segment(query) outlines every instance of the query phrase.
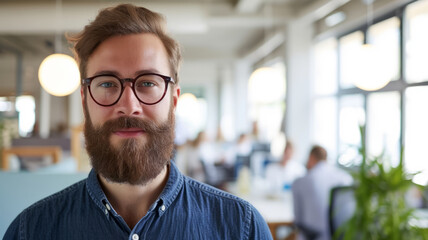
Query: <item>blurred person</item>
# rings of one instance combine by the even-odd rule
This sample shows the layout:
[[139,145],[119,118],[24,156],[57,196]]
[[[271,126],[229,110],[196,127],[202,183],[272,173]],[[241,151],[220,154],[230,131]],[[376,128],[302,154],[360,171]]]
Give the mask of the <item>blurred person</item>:
[[306,171],[304,165],[297,161],[293,159],[294,149],[293,143],[287,139],[283,154],[279,162],[275,163],[269,163],[266,168],[265,176],[268,181],[270,185],[270,192],[275,195],[279,194],[285,191],[290,189],[292,184],[296,179],[305,175]]
[[38,202],[26,209],[12,222],[3,239],[175,239],[272,239],[268,226],[257,210],[246,201],[182,175],[173,161],[175,112],[180,91],[178,73],[181,56],[178,43],[165,32],[165,22],[162,16],[145,8],[127,4],[122,4],[115,7],[107,8],[99,12],[96,18],[77,35],[71,38],[79,63],[82,80],[81,95],[85,119],[84,133],[86,146],[93,168],[86,179]]
[[235,147],[236,155],[243,156],[248,156],[251,154],[252,150],[253,142],[249,134],[243,133],[241,134],[240,134],[237,140]]
[[250,135],[246,133],[241,133],[243,134],[240,134],[233,147],[233,167],[234,165],[233,174],[233,178],[239,177],[238,176],[238,174],[242,167],[246,166],[244,167],[250,168],[250,161],[253,148],[253,140]]
[[328,212],[330,197],[330,192],[333,187],[351,185],[353,181],[351,175],[345,171],[327,162],[327,153],[325,149],[318,145],[314,145],[311,150],[307,162],[308,173],[303,177],[296,180],[292,186],[295,223],[301,231],[299,232],[298,239],[301,240],[307,239],[326,240],[330,239]]
[[184,166],[184,170],[187,176],[191,177],[199,181],[205,182],[205,177],[202,160],[201,159],[201,147],[202,143],[206,140],[206,135],[205,131],[200,131],[197,135],[194,140],[191,141],[187,144],[186,149],[187,150],[185,156],[183,160],[185,161]]
[[214,186],[223,190],[227,190],[227,184],[231,179],[232,174],[234,165],[232,164],[230,159],[231,155],[226,142],[217,134],[215,139],[213,140],[210,139],[205,131],[201,131],[201,140],[199,144],[197,153],[204,169],[204,182],[210,185]]

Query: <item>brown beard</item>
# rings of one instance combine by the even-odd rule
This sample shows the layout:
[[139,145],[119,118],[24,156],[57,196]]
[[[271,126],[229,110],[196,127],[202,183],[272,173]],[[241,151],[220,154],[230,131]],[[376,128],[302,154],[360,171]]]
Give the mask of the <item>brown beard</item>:
[[[175,116],[171,106],[169,113],[168,119],[165,123],[158,124],[137,118],[129,117],[122,117],[105,122],[101,127],[94,127],[90,119],[86,104],[84,108],[85,114],[85,121],[84,134],[86,142],[86,149],[90,157],[92,166],[98,174],[100,174],[109,181],[120,183],[127,183],[133,185],[145,185],[159,175],[171,159],[174,146],[174,136]],[[110,141],[110,137],[113,132],[125,128],[140,128],[145,131],[147,136],[146,143],[142,143],[140,139],[136,139],[132,138],[121,141],[120,146],[113,146]]]

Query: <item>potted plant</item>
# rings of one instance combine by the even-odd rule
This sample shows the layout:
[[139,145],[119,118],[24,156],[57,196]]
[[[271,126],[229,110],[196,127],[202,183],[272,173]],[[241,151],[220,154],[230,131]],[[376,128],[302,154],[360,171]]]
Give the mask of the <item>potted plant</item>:
[[411,222],[417,217],[413,214],[415,209],[407,204],[405,198],[406,193],[413,187],[419,187],[411,181],[415,174],[408,174],[404,168],[403,159],[403,148],[401,149],[400,160],[398,166],[391,166],[383,154],[376,157],[367,157],[366,153],[365,138],[365,126],[360,126],[361,144],[359,151],[362,158],[362,162],[356,169],[353,174],[356,185],[354,193],[355,199],[356,209],[353,216],[343,225],[335,235],[335,239],[339,236],[346,240],[350,239],[377,240],[428,239],[428,230],[416,226]]

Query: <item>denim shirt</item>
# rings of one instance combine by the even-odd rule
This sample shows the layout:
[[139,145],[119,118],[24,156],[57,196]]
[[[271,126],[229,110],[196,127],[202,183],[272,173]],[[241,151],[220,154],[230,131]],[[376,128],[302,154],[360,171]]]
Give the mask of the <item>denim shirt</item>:
[[3,239],[45,239],[79,239],[127,239],[132,240],[147,239],[230,239],[234,240],[243,239],[272,239],[268,226],[257,210],[249,203],[237,197],[194,180],[181,174],[173,162],[170,165],[170,173],[166,186],[158,199],[150,208],[146,215],[138,222],[134,228],[130,229],[122,217],[117,213],[109,202],[101,188],[95,170],[90,171],[88,178],[77,183],[57,193],[37,202],[19,214],[9,227]]

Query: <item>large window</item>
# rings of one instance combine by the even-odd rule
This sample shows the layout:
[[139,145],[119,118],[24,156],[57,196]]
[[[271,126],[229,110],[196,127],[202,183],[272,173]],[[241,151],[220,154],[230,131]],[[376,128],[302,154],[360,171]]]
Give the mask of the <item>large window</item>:
[[401,122],[400,118],[401,114],[400,107],[400,94],[395,91],[390,92],[384,92],[369,94],[367,100],[367,151],[370,156],[380,156],[383,152],[386,159],[391,159],[393,165],[397,165],[400,155],[400,130]]
[[[399,33],[400,22],[398,17],[391,17],[370,27],[368,30],[367,39],[368,37],[368,44],[372,44],[375,50],[373,54],[375,55],[370,57],[374,68],[372,74],[382,78],[386,78],[393,81],[399,79],[399,72],[400,68],[399,61],[399,55],[400,37]],[[368,59],[364,59],[367,61]]]
[[[403,145],[405,166],[411,173],[422,172],[413,179],[420,184],[428,184],[428,154],[425,149],[428,142],[428,109],[425,105],[428,101],[428,69],[425,65],[428,61],[428,30],[428,0],[414,2],[380,18],[369,27],[364,26],[332,39],[325,40],[316,44],[314,48],[315,69],[314,76],[314,86],[321,86],[325,84],[332,84],[333,79],[338,87],[336,91],[316,87],[315,92],[313,120],[314,131],[321,131],[313,134],[313,140],[329,147],[340,164],[358,163],[359,159],[357,150],[361,141],[358,126],[362,124],[366,124],[366,137],[367,155],[372,156],[377,156],[383,153],[395,166],[398,162]],[[363,72],[372,72],[367,76],[375,78],[387,78],[390,82],[383,88],[372,91],[367,91],[357,88],[354,84]],[[360,56],[365,42],[370,44],[376,49],[361,62]],[[327,62],[322,60],[329,56],[335,56]],[[328,135],[327,131],[332,132],[337,138]],[[334,72],[329,75],[326,73],[326,69]],[[371,61],[375,64],[362,64]],[[332,147],[332,140],[337,147]],[[337,66],[329,66],[332,62]]]
[[340,88],[347,88],[354,87],[353,83],[355,80],[355,76],[357,72],[362,71],[359,67],[359,63],[356,57],[359,55],[361,47],[364,41],[364,36],[361,31],[357,31],[347,35],[339,39],[339,43],[340,49],[339,48],[340,60],[340,77],[339,75],[340,83]]
[[2,119],[2,117],[17,116],[18,118],[18,130],[19,136],[23,137],[27,137],[32,135],[34,126],[36,121],[35,120],[35,101],[33,96],[25,95],[26,96],[12,97],[0,97],[0,122]]
[[250,113],[252,121],[257,124],[259,131],[259,140],[266,142],[271,142],[281,131],[281,127],[285,110],[286,81],[285,80],[285,65],[279,61],[265,68],[260,68],[254,72],[250,78],[248,88],[248,96],[250,104]]
[[358,146],[360,141],[359,126],[365,123],[364,99],[361,94],[356,94],[354,95],[348,95],[340,97],[339,118],[339,162],[344,165],[349,164],[356,160],[358,153]]
[[335,126],[337,125],[337,106],[338,108],[337,98],[332,96],[337,93],[338,88],[337,79],[337,41],[335,38],[331,38],[316,45],[314,49],[314,65],[315,69],[314,82],[314,91],[318,99],[314,105],[314,119],[318,120],[312,122],[313,135],[312,137],[315,143],[319,144],[325,147],[329,153],[330,157],[329,159],[334,159],[337,152],[337,130]]
[[419,183],[426,184],[428,180],[428,153],[427,149],[428,137],[428,109],[426,105],[428,102],[428,86],[424,86],[420,87],[411,87],[406,89],[405,96],[405,131],[405,153],[406,165],[411,172],[423,171],[414,179]]
[[405,63],[406,81],[410,83],[424,82],[428,80],[428,69],[426,65],[428,61],[428,33],[427,29],[428,23],[428,1],[418,1],[408,6],[405,12],[406,16],[405,23],[405,53],[406,59]]

